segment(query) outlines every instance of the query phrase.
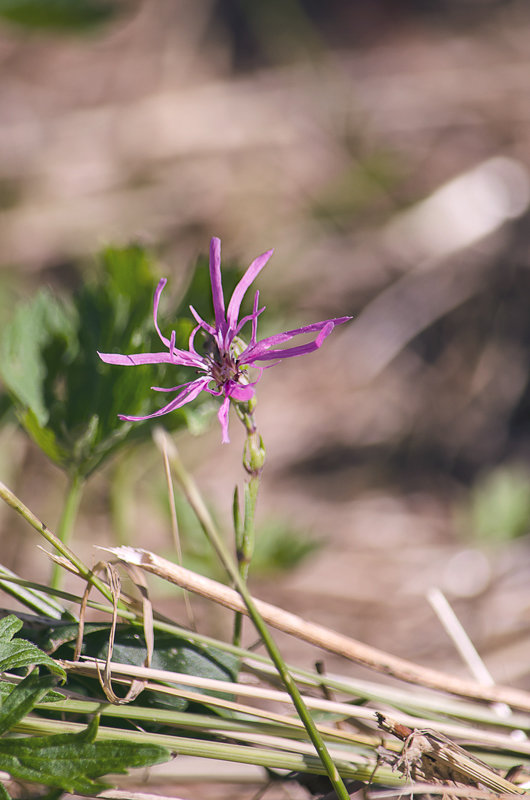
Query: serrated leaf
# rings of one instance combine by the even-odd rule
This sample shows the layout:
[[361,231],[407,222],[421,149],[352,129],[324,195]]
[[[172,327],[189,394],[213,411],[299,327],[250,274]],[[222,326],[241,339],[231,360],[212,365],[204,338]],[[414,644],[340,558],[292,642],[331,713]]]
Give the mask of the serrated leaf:
[[77,734],[63,734],[0,740],[0,770],[6,771],[15,779],[32,781],[54,787],[59,787],[71,793],[93,794],[109,786],[96,779],[110,773],[124,773],[128,768],[148,766],[168,760],[170,756],[169,749],[159,746],[118,740],[110,741],[95,741],[99,723],[96,717],[86,729]]
[[40,702],[46,696],[56,680],[53,676],[48,675],[40,676],[34,672],[25,678],[20,684],[16,685],[8,695],[3,700],[0,710],[0,735],[9,731],[33,709],[36,703]]
[[[54,690],[49,690],[41,699],[42,702],[59,702],[64,700],[66,696],[62,693]],[[16,688],[17,684],[9,683],[6,681],[0,683],[0,705],[3,701],[3,698],[7,697]]]
[[24,639],[13,639],[14,634],[23,626],[21,622],[14,614],[0,620],[0,671],[14,670],[34,665],[42,665],[46,667],[53,673],[66,680],[66,672],[49,656],[32,643]]

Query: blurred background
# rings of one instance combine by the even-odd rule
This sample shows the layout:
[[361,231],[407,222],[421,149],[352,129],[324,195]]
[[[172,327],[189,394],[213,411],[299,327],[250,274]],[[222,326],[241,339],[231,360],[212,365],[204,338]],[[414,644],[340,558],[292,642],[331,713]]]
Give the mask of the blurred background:
[[[211,235],[222,237],[224,260],[244,266],[270,246],[276,253],[259,280],[261,296],[281,329],[349,313],[355,320],[337,330],[319,352],[266,372],[259,388],[258,422],[269,454],[258,513],[262,532],[252,583],[256,595],[397,654],[466,674],[425,595],[435,585],[446,594],[497,680],[528,685],[530,534],[530,313],[530,94],[530,10],[525,0],[425,0],[353,2],[210,0],[47,0],[1,0],[0,5],[0,309],[6,323],[17,304],[43,286],[67,295],[91,274],[94,255],[102,245],[139,243],[152,249],[174,296],[196,258],[206,253]],[[129,543],[171,551],[163,470],[158,452],[146,446],[140,456],[129,452],[91,480],[82,504],[73,546],[92,564],[94,543],[115,542],[108,508],[119,484],[121,525]],[[2,479],[53,529],[59,516],[64,479],[6,415],[0,437],[0,470]],[[217,425],[201,437],[179,434],[180,449],[228,533],[233,484],[241,479],[242,434],[233,418],[231,447],[221,446]],[[32,533],[5,508],[0,509],[2,562],[27,577],[44,580],[49,568]],[[309,648],[280,637],[286,657],[299,661],[316,658]],[[329,669],[355,669],[329,657]],[[160,600],[170,610],[179,601],[168,595]],[[223,630],[223,619],[204,623]]]

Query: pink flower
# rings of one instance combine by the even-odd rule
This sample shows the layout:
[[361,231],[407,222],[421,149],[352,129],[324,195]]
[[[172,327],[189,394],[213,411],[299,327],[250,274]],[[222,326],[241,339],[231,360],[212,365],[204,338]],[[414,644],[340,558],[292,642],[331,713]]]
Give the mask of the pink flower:
[[[162,352],[126,355],[107,353],[97,353],[105,363],[125,366],[160,363],[188,366],[200,374],[191,381],[171,388],[150,387],[156,391],[178,392],[171,402],[151,414],[144,416],[118,415],[121,420],[136,421],[158,417],[171,412],[192,401],[203,391],[223,398],[218,417],[222,431],[222,442],[229,442],[228,421],[230,401],[247,403],[255,394],[254,386],[260,379],[263,369],[261,362],[278,362],[283,359],[306,354],[318,349],[335,326],[348,321],[352,317],[343,317],[319,322],[257,340],[257,319],[266,308],[258,308],[260,291],[256,291],[252,313],[238,320],[240,307],[247,290],[271,257],[273,251],[269,250],[256,258],[251,264],[235,288],[226,310],[221,280],[220,238],[213,237],[210,244],[210,273],[215,325],[209,325],[190,305],[190,310],[197,323],[190,336],[188,351],[175,348],[175,330],[168,340],[158,327],[158,308],[161,294],[167,280],[161,279],[155,292],[153,313],[155,329],[166,349]],[[283,349],[275,349],[297,335],[317,332],[315,339],[308,343]],[[209,335],[204,354],[198,353],[194,345],[195,337],[200,328]],[[251,335],[248,346],[238,335],[247,323],[251,323]],[[249,369],[258,370],[256,381],[250,381]]]

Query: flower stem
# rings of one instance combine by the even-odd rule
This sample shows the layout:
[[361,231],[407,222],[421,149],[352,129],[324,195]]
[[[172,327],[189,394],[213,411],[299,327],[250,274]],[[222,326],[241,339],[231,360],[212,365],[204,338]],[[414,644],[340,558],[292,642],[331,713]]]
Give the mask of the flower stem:
[[277,646],[255,604],[244,580],[217,530],[193,480],[184,467],[174,443],[168,439],[168,452],[175,475],[187,499],[194,511],[203,529],[247,607],[249,614],[291,698],[299,716],[335,790],[338,800],[350,800],[349,794],[335,764],[332,759],[294,680],[290,674]]
[[[244,494],[244,510],[243,521],[241,517],[237,489],[234,497],[234,522],[236,553],[240,578],[246,583],[254,550],[255,538],[255,515],[261,475],[265,461],[265,450],[262,437],[258,434],[253,412],[256,406],[256,401],[254,397],[248,402],[235,404],[237,413],[245,427],[247,433],[243,453],[243,466],[249,477],[245,485]],[[242,629],[243,617],[240,612],[236,612],[234,622],[233,644],[240,645]]]
[[[76,472],[70,477],[63,508],[57,531],[57,535],[60,541],[65,545],[69,543],[78,511],[84,485],[84,479]],[[51,588],[57,589],[60,588],[62,573],[61,567],[57,563],[53,563],[52,572],[50,583]]]
[[[259,476],[254,476],[246,482],[244,493],[244,516],[242,524],[240,518],[239,507],[236,512],[236,504],[238,504],[238,495],[236,490],[234,501],[234,524],[236,540],[236,550],[239,573],[242,580],[246,582],[254,549],[255,535],[255,513],[260,480]],[[241,642],[243,615],[236,611],[234,621],[233,644],[239,646]]]

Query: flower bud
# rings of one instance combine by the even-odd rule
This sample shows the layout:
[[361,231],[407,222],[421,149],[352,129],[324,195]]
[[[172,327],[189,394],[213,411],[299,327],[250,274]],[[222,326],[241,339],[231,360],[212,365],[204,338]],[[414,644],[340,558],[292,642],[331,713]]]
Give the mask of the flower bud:
[[246,439],[243,454],[243,465],[246,471],[251,475],[259,475],[263,468],[266,456],[266,452],[262,438],[256,431],[248,435]]

